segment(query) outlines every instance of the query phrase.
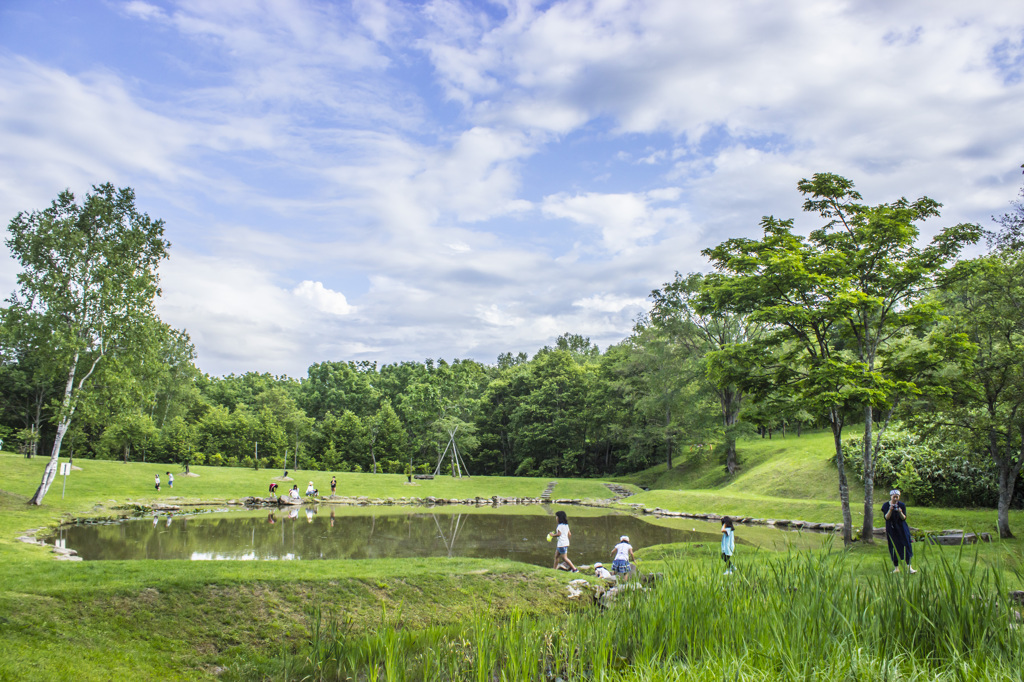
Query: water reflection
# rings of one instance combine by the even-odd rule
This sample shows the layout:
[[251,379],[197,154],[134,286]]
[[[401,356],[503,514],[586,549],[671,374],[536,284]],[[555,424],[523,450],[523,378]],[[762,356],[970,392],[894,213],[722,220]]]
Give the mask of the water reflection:
[[[281,519],[276,512],[253,514],[208,514],[192,517],[179,516],[173,524],[169,515],[163,525],[158,517],[148,520],[129,520],[113,525],[89,525],[66,528],[66,544],[86,560],[162,559],[231,560],[344,559],[438,557],[504,558],[539,565],[549,565],[553,548],[544,538],[554,527],[554,516],[538,514],[431,512],[419,508],[407,512],[338,514],[340,523],[335,523],[336,511],[331,507],[329,518],[311,506],[301,510],[292,507]],[[629,535],[637,548],[673,542],[718,542],[717,526],[691,531],[651,524],[638,517],[614,513],[595,516],[573,516],[569,509],[572,534],[571,556],[576,563],[608,562],[612,548],[621,535]]]

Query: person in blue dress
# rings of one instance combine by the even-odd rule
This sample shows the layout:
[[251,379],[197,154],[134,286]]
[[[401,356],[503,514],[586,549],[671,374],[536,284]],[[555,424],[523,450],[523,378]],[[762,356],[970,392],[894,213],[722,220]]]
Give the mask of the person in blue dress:
[[911,565],[912,553],[912,540],[909,527],[906,521],[907,515],[906,504],[900,501],[901,491],[893,488],[890,492],[890,500],[883,504],[881,510],[886,522],[886,534],[890,556],[894,566],[893,574],[899,572],[900,568],[899,562],[901,558],[906,563],[908,571],[912,574],[917,572]]
[[725,575],[733,574],[733,568],[731,560],[735,548],[734,525],[731,517],[725,516],[723,520],[721,531],[722,532],[721,551],[722,558],[726,565]]

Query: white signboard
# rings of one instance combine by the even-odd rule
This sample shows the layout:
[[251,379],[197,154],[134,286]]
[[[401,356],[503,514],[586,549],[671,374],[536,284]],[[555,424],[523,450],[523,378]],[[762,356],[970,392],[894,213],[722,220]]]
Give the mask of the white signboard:
[[65,463],[60,463],[60,475],[65,476],[64,481],[62,489],[62,500],[65,496],[67,477],[71,471],[71,465],[70,461]]

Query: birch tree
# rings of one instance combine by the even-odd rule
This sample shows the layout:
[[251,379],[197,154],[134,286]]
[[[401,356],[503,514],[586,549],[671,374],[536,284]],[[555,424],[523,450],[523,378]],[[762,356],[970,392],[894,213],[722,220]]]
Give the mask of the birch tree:
[[19,212],[9,223],[6,244],[22,268],[17,277],[18,287],[4,312],[7,322],[35,330],[47,364],[62,378],[63,390],[55,410],[56,437],[38,489],[28,503],[40,506],[57,473],[62,441],[70,426],[78,403],[103,361],[113,356],[129,357],[145,337],[140,333],[154,316],[153,301],[159,294],[157,266],[167,255],[169,243],[163,239],[164,223],[136,210],[134,190],[106,184],[94,186],[79,205],[70,191],[65,189],[44,211]]

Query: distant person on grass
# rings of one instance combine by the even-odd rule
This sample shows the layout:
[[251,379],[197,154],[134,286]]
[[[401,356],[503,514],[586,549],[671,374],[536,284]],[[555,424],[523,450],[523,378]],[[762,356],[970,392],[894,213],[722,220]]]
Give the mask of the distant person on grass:
[[269,492],[272,496],[276,494],[276,491],[278,487],[278,483],[274,481],[272,481],[269,485]]
[[300,500],[301,496],[296,483],[289,492],[289,497],[294,500]]
[[721,531],[722,532],[721,551],[722,558],[726,565],[725,575],[731,575],[734,571],[731,561],[735,549],[734,526],[731,517],[725,516],[723,520]]
[[623,581],[628,581],[632,568],[631,561],[635,561],[633,549],[629,542],[629,537],[623,534],[620,539],[619,543],[615,545],[612,552],[613,558],[612,570],[615,574],[623,576]]
[[318,496],[318,490],[314,486],[314,482],[310,481],[308,485],[305,493],[307,497],[311,497]]
[[899,559],[904,560],[910,573],[917,573],[911,566],[912,553],[912,539],[907,521],[907,509],[905,503],[900,501],[901,491],[893,488],[890,492],[890,500],[883,504],[881,510],[886,521],[886,533],[889,552],[894,568],[893,573],[899,572]]
[[336,477],[332,475],[331,484],[330,482],[331,491],[331,495],[334,496],[336,491],[337,484]]
[[174,481],[174,477],[172,473],[168,471],[166,473],[168,481],[168,485],[169,489],[173,489]]
[[158,493],[160,490],[161,482],[159,474],[155,474],[155,489]]
[[571,532],[568,525],[566,512],[560,510],[556,512],[556,517],[558,524],[555,531],[551,535],[557,539],[556,552],[554,558],[554,567],[557,571],[560,563],[565,563],[572,572],[578,572],[578,570],[568,557],[568,549],[570,545]]
[[594,563],[595,572],[595,576],[602,579],[610,580],[615,579],[613,575],[609,570],[605,568],[601,562]]

